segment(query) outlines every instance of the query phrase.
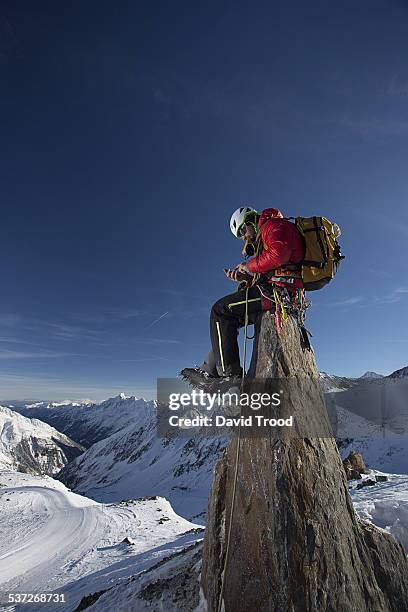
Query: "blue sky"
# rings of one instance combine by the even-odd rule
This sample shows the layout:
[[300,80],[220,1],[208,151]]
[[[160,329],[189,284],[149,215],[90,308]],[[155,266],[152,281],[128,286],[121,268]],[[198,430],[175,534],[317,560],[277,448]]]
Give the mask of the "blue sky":
[[321,214],[339,222],[343,232],[341,242],[346,258],[333,284],[312,295],[313,306],[307,320],[321,370],[357,377],[367,369],[388,373],[407,364],[408,333],[407,329],[408,149],[408,3],[374,0],[327,2],[177,2],[103,2],[59,3],[43,1],[39,3],[3,1],[0,11],[1,203],[0,399],[88,397],[100,399],[121,391],[152,398],[157,377],[174,376],[180,368],[200,362],[208,347],[208,314],[213,301],[234,289],[221,268],[241,262],[240,245],[229,232],[229,215],[244,202],[261,209],[277,205],[287,216]]

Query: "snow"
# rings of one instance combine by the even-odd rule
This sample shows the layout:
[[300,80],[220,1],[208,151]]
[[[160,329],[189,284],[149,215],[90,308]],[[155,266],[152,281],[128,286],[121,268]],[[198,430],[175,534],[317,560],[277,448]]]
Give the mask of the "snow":
[[[180,551],[202,539],[202,528],[176,515],[168,501],[163,498],[132,500],[114,504],[102,504],[72,492],[61,483],[49,477],[40,477],[7,470],[0,472],[0,512],[1,516],[0,561],[0,586],[2,591],[27,592],[53,592],[65,593],[69,604],[63,610],[74,610],[83,596],[119,584],[130,577],[140,573],[170,554]],[[124,538],[129,538],[129,543],[124,542]],[[52,612],[52,606],[46,608]],[[30,605],[30,610],[37,609]]]
[[408,378],[389,378],[375,379],[339,393],[334,394],[326,393],[326,403],[331,406],[331,413],[335,412],[337,417],[337,429],[335,435],[341,445],[341,453],[344,458],[352,450],[360,452],[363,456],[367,466],[391,473],[408,474]]
[[[354,507],[360,518],[367,520],[390,533],[400,541],[408,554],[408,475],[391,474],[387,474],[388,481],[384,482],[380,482],[372,486],[367,486],[360,489],[356,489],[357,483],[362,481],[354,481],[350,491]],[[374,474],[384,474],[375,470]]]
[[388,473],[399,474],[408,474],[408,438],[395,439],[397,438],[362,437],[356,438],[341,448],[341,455],[344,460],[352,450],[362,454],[366,466],[371,469],[378,469]]
[[108,436],[134,422],[141,409],[151,410],[155,409],[156,403],[152,401],[148,401],[121,393],[117,396],[98,403],[87,404],[75,402],[57,406],[52,403],[42,402],[32,406],[22,405],[15,409],[27,417],[36,417],[48,423],[86,447]]
[[319,372],[319,378],[323,389],[325,393],[330,392],[334,392],[343,391],[358,384],[358,379],[347,378],[338,376],[324,372]]
[[127,496],[130,490],[134,496],[151,495],[160,495],[169,499],[176,512],[191,520],[203,515],[206,511],[209,491],[213,475],[213,469],[216,461],[220,456],[227,443],[227,439],[219,436],[213,438],[197,435],[191,438],[183,437],[164,439],[157,436],[157,428],[155,406],[146,404],[134,411],[133,422],[120,430],[94,444],[82,455],[68,465],[59,476],[67,485],[84,494],[101,502],[116,501]]
[[23,416],[17,412],[13,411],[6,407],[0,406],[0,426],[2,430],[1,437],[2,443],[6,445],[14,444],[19,441],[24,437],[27,437],[35,433],[41,432],[44,436],[51,437],[51,434],[60,435],[56,430],[45,423],[36,419],[30,419]]
[[408,378],[408,366],[407,366],[395,371],[391,374],[390,373],[390,378]]
[[[204,517],[214,464],[227,443],[227,439],[182,438],[165,441],[157,437],[155,430],[155,404],[129,398],[120,400],[114,398],[101,404],[97,410],[86,411],[86,425],[94,430],[110,423],[111,431],[68,466],[61,474],[62,480],[78,491],[99,501],[116,501],[125,497],[130,490],[135,495],[161,495],[170,500],[176,512],[191,520],[197,520],[198,516]],[[332,408],[337,417],[337,428],[336,437],[343,440],[344,449],[343,456],[352,450],[361,450],[368,466],[394,473],[408,473],[408,439],[398,434],[407,412],[405,399],[408,395],[408,380],[393,380],[386,378],[355,382],[320,372],[320,379],[325,381],[327,402]],[[388,419],[383,426],[382,420],[385,415]],[[114,411],[117,418],[111,419]]]
[[[59,402],[53,402],[41,401],[30,403],[23,403],[23,407],[30,409],[42,407],[52,408],[56,407],[73,405],[71,406],[80,406],[84,405],[95,404],[93,400],[88,399],[76,400],[71,400],[67,399]],[[9,404],[8,407],[13,409],[13,405]]]
[[[92,446],[64,469],[67,484],[76,488],[75,494],[60,482],[45,476],[33,476],[13,471],[10,458],[19,441],[35,435],[65,437],[55,429],[37,419],[28,419],[6,408],[0,410],[0,590],[66,593],[68,604],[62,609],[73,611],[84,596],[104,591],[90,609],[141,612],[146,609],[175,611],[179,609],[172,593],[156,591],[156,586],[174,583],[187,572],[195,585],[189,592],[189,604],[198,599],[198,561],[203,533],[202,522],[215,462],[222,452],[228,440],[199,437],[163,439],[156,435],[156,403],[121,394],[98,404],[75,402],[41,402],[24,407],[33,414],[45,414],[63,424],[66,432],[76,432],[79,439],[85,438]],[[398,538],[408,551],[408,436],[405,430],[408,413],[408,368],[403,368],[389,377],[365,376],[365,380],[342,378],[320,373],[328,401],[337,414],[337,436],[343,440],[342,457],[352,450],[360,451],[371,474],[387,473],[388,481],[356,489],[361,480],[349,482],[351,498],[358,515]],[[152,602],[139,596],[144,592],[154,593]],[[125,501],[129,496],[142,498]]]
[[[34,469],[32,461],[38,468],[38,472],[47,467],[54,467],[54,473],[64,466],[64,456],[61,450],[57,456],[52,456],[52,451],[59,451],[58,442],[66,446],[78,449],[78,452],[84,449],[51,426],[37,419],[26,418],[20,414],[0,405],[0,468],[22,468],[22,464],[27,460],[25,467]],[[51,452],[51,457],[47,457],[47,451]],[[28,463],[31,458],[32,462]]]

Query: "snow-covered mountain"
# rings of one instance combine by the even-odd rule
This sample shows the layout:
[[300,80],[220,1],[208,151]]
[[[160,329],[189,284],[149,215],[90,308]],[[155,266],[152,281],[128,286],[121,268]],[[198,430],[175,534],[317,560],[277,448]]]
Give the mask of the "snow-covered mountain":
[[40,402],[18,405],[15,409],[26,416],[37,418],[51,425],[87,448],[93,444],[124,428],[134,421],[136,411],[139,406],[153,405],[155,403],[122,394],[99,403],[90,403],[86,401],[68,403]]
[[190,519],[202,517],[206,508],[213,467],[226,445],[227,439],[219,436],[212,438],[199,435],[193,437],[159,438],[156,432],[156,410],[155,403],[127,398],[124,402],[133,404],[133,418],[131,423],[104,439],[94,444],[82,455],[65,467],[58,476],[67,486],[99,501],[117,501],[129,496],[160,495],[169,499],[176,512]]
[[[157,437],[155,429],[155,411],[153,403],[123,397],[114,399],[116,414],[133,414],[132,421],[120,429],[113,423],[113,433],[95,444],[62,471],[59,477],[70,487],[100,501],[114,501],[122,499],[131,491],[133,495],[163,495],[170,500],[177,512],[188,518],[203,516],[212,475],[212,469],[227,443],[225,438],[207,438],[197,437],[166,440]],[[397,436],[399,412],[408,394],[408,386],[389,377],[362,379],[349,379],[321,373],[320,378],[325,389],[328,408],[331,419],[333,414],[340,445],[344,454],[352,449],[361,450],[369,466],[396,473],[408,473],[408,456],[405,452],[404,440]],[[392,438],[380,444],[386,432],[382,423],[384,398],[387,398],[388,433]],[[101,403],[96,411],[102,420],[103,410],[111,418],[110,404],[112,400]]]
[[[26,416],[37,418],[53,426],[87,448],[99,441],[122,429],[133,422],[136,405],[144,406],[147,402],[141,399],[121,393],[100,403],[93,403],[88,400],[77,401],[51,402],[44,401],[32,402],[15,402],[10,408]],[[321,384],[325,393],[332,393],[348,390],[361,384],[394,378],[408,377],[408,366],[387,376],[383,376],[369,370],[359,378],[353,378],[329,374],[323,371],[319,373]]]
[[68,463],[84,451],[83,447],[47,424],[36,419],[30,419],[5,407],[0,406],[0,468],[13,469],[34,474],[45,474],[54,475]]
[[[176,566],[181,570],[185,550],[188,560],[203,538],[203,528],[176,515],[168,501],[159,497],[130,500],[115,504],[102,504],[71,492],[63,484],[48,477],[41,477],[10,471],[0,471],[0,508],[2,536],[0,540],[0,592],[64,594],[66,603],[29,604],[32,612],[64,610],[73,612],[82,601],[82,609],[105,594],[111,604],[99,609],[110,610],[126,610],[164,609],[148,605],[159,592],[158,579],[177,575]],[[195,600],[198,598],[198,572],[194,577]],[[15,611],[25,610],[26,606],[12,606]],[[128,584],[132,586],[131,597],[127,599]],[[167,606],[167,610],[177,610],[177,606]]]
[[371,371],[367,371],[359,378],[364,379],[376,379],[384,377],[382,376],[384,375]]
[[392,375],[376,379],[372,378],[363,380],[357,385],[338,393],[330,392],[326,393],[326,404],[330,415],[335,415],[334,431],[336,436],[339,448],[343,457],[353,450],[361,452],[368,466],[388,472],[401,474],[408,473],[408,377]]
[[393,373],[389,375],[389,378],[408,378],[408,366],[407,366],[393,372]]
[[[178,513],[188,518],[203,517],[214,465],[226,444],[226,439],[194,437],[190,438],[162,439],[156,436],[155,403],[121,395],[97,404],[69,404],[56,406],[49,403],[25,406],[24,411],[37,414],[63,431],[90,448],[64,469],[59,478],[75,490],[100,501],[116,501],[130,496],[161,495],[169,499]],[[402,385],[402,376],[351,378],[336,376],[321,372],[320,377],[326,396],[328,408],[343,455],[354,449],[362,452],[369,467],[397,473],[408,473],[408,456],[400,433],[405,413],[401,410],[408,392]],[[387,405],[387,428],[384,428],[384,397]],[[386,433],[392,438],[380,443]]]
[[395,378],[408,377],[408,365],[386,376],[377,373],[373,371],[368,370],[361,376],[357,378],[349,377],[345,377],[327,373],[322,371],[319,374],[322,385],[325,392],[330,391],[347,389],[355,386],[363,382],[369,382],[370,380],[374,380],[390,378]]
[[342,391],[358,384],[358,379],[343,377],[338,376],[324,372],[320,372],[319,374],[322,387],[324,392],[331,392]]

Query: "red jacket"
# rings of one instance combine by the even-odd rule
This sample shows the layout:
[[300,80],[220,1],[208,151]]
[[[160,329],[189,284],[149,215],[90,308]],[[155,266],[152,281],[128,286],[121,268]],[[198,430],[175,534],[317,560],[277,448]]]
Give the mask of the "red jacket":
[[[288,263],[299,263],[304,259],[305,253],[305,248],[302,236],[293,223],[283,218],[282,213],[276,209],[271,208],[263,211],[258,222],[259,229],[263,245],[262,252],[257,256],[247,261],[246,265],[248,270],[253,273],[266,273]],[[293,288],[302,288],[303,286],[301,279],[294,279],[290,286]]]

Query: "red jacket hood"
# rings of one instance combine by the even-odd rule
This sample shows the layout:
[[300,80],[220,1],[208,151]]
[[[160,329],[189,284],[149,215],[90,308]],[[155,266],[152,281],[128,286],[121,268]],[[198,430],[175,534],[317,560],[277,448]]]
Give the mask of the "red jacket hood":
[[261,227],[268,219],[277,218],[283,218],[284,216],[280,210],[275,208],[268,208],[263,211],[260,216],[258,223],[258,227]]

